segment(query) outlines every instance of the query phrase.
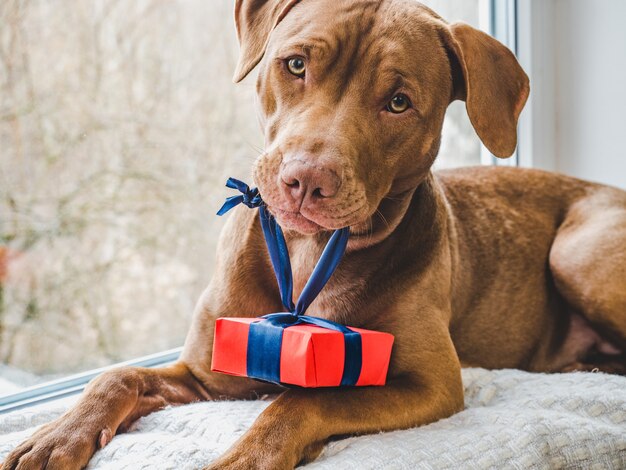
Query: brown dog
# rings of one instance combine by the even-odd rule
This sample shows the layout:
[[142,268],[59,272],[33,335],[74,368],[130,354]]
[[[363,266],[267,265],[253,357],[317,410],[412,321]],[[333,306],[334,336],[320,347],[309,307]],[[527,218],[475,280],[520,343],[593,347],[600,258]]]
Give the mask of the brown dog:
[[[240,81],[262,59],[257,87],[268,150],[255,162],[254,177],[266,202],[286,231],[298,294],[328,238],[329,230],[350,225],[352,233],[344,260],[309,312],[351,325],[395,334],[395,343],[386,387],[342,389],[291,389],[283,392],[260,416],[248,432],[211,468],[284,469],[314,458],[331,436],[406,428],[436,421],[464,408],[461,365],[546,371],[599,368],[624,374],[626,342],[626,192],[565,177],[532,170],[477,168],[431,174],[430,168],[438,151],[443,118],[448,104],[457,98],[466,101],[469,117],[484,144],[497,156],[510,156],[516,145],[516,122],[529,93],[528,79],[509,50],[490,37],[464,24],[449,25],[431,11],[411,0],[237,0],[236,19],[242,51],[235,78]],[[214,319],[225,314],[255,316],[282,310],[256,212],[240,207],[228,221],[219,250],[216,275],[200,302],[179,364],[163,369],[126,368],[108,372],[90,384],[80,402],[64,416],[39,430],[8,457],[4,468],[81,468],[94,452],[137,418],[166,405],[225,397],[249,397],[283,388],[210,372]]]

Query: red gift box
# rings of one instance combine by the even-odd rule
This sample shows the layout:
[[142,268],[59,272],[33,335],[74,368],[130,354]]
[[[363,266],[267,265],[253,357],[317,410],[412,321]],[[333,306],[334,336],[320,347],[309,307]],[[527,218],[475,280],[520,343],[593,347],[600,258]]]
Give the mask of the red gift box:
[[[301,324],[284,328],[282,339],[280,365],[280,382],[305,387],[328,387],[340,385],[343,371],[345,347],[343,333],[317,326]],[[216,320],[211,371],[247,377],[248,336],[250,324],[261,319],[232,317]],[[349,327],[360,334],[362,345],[361,370],[356,386],[376,385],[381,386],[385,384],[389,361],[394,338],[392,334]],[[263,354],[263,351],[255,351],[255,354]]]

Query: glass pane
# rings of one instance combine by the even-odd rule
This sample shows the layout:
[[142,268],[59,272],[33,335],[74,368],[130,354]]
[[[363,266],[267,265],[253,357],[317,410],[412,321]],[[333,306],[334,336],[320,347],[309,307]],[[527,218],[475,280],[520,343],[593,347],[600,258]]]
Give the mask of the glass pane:
[[[238,50],[232,22],[232,0],[145,0],[130,2],[119,0],[74,1],[6,0],[0,2],[0,394],[56,377],[179,346],[183,342],[195,302],[211,277],[216,240],[223,220],[213,215],[227,193],[222,183],[231,175],[249,177],[251,163],[263,144],[254,113],[254,79],[235,86],[231,81]],[[479,162],[479,143],[468,123],[462,103],[451,106],[439,163],[445,166]],[[426,2],[448,19],[460,19],[477,24],[477,0],[443,0]]]
[[[447,168],[461,166],[480,165],[480,142],[471,124],[467,115],[464,102],[456,101],[449,106],[443,128],[443,136],[439,155],[435,163],[435,168]],[[479,0],[422,0],[423,3],[432,9],[448,22],[463,21],[477,28],[479,27]]]

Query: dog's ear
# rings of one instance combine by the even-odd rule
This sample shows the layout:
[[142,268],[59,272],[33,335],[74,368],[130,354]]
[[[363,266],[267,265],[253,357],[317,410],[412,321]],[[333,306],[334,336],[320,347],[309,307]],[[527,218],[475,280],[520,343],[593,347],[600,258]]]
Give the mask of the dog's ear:
[[464,23],[460,22],[445,26],[444,40],[448,49],[452,65],[452,73],[454,84],[454,99],[464,100],[471,123],[485,146],[497,157],[505,158],[513,153],[517,144],[517,121],[529,95],[529,80],[513,53],[501,43],[487,34]]
[[240,48],[240,56],[233,79],[236,83],[243,80],[248,74],[260,61],[264,54],[271,32],[295,4],[301,0],[235,0],[235,22]]

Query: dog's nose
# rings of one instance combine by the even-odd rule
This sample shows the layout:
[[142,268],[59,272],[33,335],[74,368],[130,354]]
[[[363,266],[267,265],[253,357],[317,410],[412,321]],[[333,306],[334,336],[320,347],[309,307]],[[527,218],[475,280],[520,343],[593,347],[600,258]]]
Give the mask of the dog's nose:
[[337,169],[330,165],[322,165],[318,166],[301,160],[292,160],[284,165],[280,174],[281,186],[284,193],[299,207],[313,203],[325,198],[330,198],[336,195],[341,185],[341,181]]

